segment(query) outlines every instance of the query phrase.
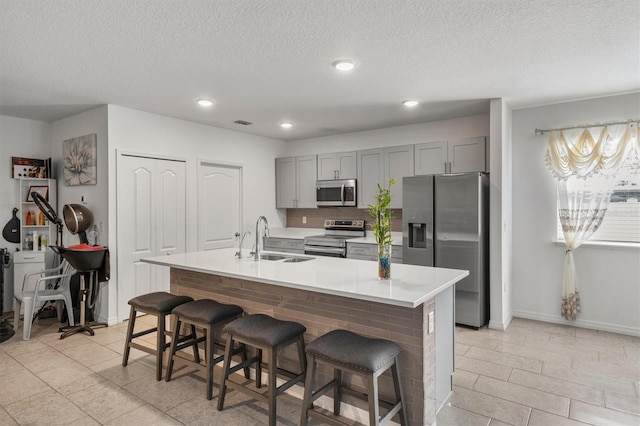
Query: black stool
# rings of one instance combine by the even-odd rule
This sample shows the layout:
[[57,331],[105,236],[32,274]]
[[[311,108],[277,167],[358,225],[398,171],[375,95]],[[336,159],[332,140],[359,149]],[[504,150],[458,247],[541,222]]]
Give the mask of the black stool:
[[[190,347],[195,348],[193,361],[183,358],[181,360],[193,366],[203,369],[207,372],[207,399],[211,401],[213,392],[213,375],[214,365],[225,359],[223,355],[216,357],[214,351],[215,346],[224,347],[222,343],[216,342],[214,333],[216,328],[221,326],[230,321],[237,318],[243,314],[243,309],[236,305],[223,304],[210,299],[203,299],[182,304],[173,309],[172,314],[176,315],[176,324],[173,332],[165,381],[169,382],[173,371],[174,357],[177,351]],[[204,329],[204,335],[198,338],[193,331],[189,339],[179,343],[179,332],[182,323]],[[200,342],[205,342],[205,365],[200,364],[197,346]],[[247,349],[243,346],[232,351],[232,355],[240,353],[242,361],[247,361]],[[246,379],[250,378],[249,367],[244,370]]]
[[[128,302],[131,307],[128,328],[123,357],[122,365],[127,366],[130,350],[134,348],[149,353],[156,356],[156,380],[161,380],[162,375],[163,355],[165,350],[169,345],[166,341],[166,335],[170,334],[166,330],[165,319],[177,305],[193,301],[192,297],[184,296],[178,296],[165,292],[155,292],[135,297]],[[156,327],[134,333],[134,329],[137,313],[139,312],[157,316],[157,323]],[[155,349],[133,342],[133,339],[155,332],[157,330],[157,341]],[[195,328],[193,328],[191,333],[195,333]]]
[[[300,425],[307,425],[309,416],[317,417],[330,424],[337,425],[343,424],[336,419],[313,409],[312,402],[333,388],[334,412],[336,416],[340,415],[341,394],[345,393],[359,398],[369,402],[369,425],[377,425],[386,423],[399,412],[401,425],[406,425],[402,390],[399,373],[398,356],[402,349],[395,343],[387,340],[369,338],[344,330],[334,330],[318,338],[307,346],[306,351],[308,357],[309,369],[306,379],[301,421]],[[378,377],[391,367],[396,397],[396,402],[392,403],[379,400],[378,391]],[[368,394],[363,394],[346,387],[342,383],[342,370],[364,376],[367,380]],[[326,364],[334,368],[334,379],[314,392],[315,374],[317,363]],[[385,406],[390,411],[381,419],[379,413],[379,405]]]
[[[224,332],[228,333],[224,363],[217,409],[222,411],[227,386],[240,391],[254,398],[268,402],[269,420],[269,426],[276,426],[276,397],[281,394],[293,385],[304,380],[306,369],[306,362],[303,336],[306,328],[299,323],[279,320],[263,314],[257,314],[244,317],[233,321],[225,326]],[[258,392],[236,383],[228,379],[231,373],[256,363],[256,387],[260,388],[262,384],[262,351],[267,352],[268,374],[268,391],[264,393]],[[297,374],[277,367],[277,351],[293,343],[297,344],[301,373]],[[257,348],[257,355],[231,368],[231,352],[235,341],[243,346],[246,344]],[[278,387],[276,385],[277,373],[290,378],[285,383]]]

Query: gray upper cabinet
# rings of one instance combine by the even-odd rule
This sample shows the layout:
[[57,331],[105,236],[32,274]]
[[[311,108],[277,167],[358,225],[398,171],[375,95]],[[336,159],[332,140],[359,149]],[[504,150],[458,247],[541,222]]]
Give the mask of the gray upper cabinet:
[[367,208],[368,204],[374,204],[378,183],[384,182],[384,154],[382,149],[372,149],[370,150],[358,151],[357,156],[357,170],[358,174],[357,181],[357,200],[358,208]]
[[317,161],[318,180],[351,179],[355,179],[357,175],[356,172],[356,152],[342,152],[336,153],[319,154]]
[[486,164],[487,160],[486,149],[486,137],[476,137],[449,142],[448,151],[448,157],[450,164],[449,169],[449,173],[477,172],[488,171]]
[[367,208],[368,204],[374,203],[377,190],[377,184],[386,185],[390,178],[395,178],[396,184],[391,187],[391,198],[392,196],[391,208],[402,208],[402,178],[408,176],[414,176],[414,145],[406,145],[373,150],[358,151],[357,155],[358,161],[357,165],[358,177],[358,208]]
[[434,141],[415,145],[415,175],[442,174],[446,172],[446,167],[448,160],[448,141]]
[[317,172],[316,155],[280,158],[276,158],[276,208],[316,208],[316,187],[315,187]]
[[403,203],[403,178],[406,177],[414,176],[414,145],[402,146],[384,148],[384,162],[385,172],[384,185],[390,178],[394,178],[396,182],[391,188],[391,208],[400,209]]
[[478,172],[488,171],[486,149],[486,137],[475,137],[454,141],[437,141],[420,144],[415,145],[415,175],[421,175],[451,173]]

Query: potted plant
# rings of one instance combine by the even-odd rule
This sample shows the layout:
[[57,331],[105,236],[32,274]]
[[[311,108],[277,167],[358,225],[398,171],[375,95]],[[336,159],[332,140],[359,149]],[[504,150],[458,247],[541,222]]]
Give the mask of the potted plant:
[[378,279],[390,279],[391,249],[392,242],[391,231],[391,221],[392,215],[390,206],[391,200],[390,188],[395,182],[394,178],[389,179],[387,187],[382,187],[379,183],[377,184],[376,203],[368,205],[368,211],[373,219],[371,229],[378,246]]

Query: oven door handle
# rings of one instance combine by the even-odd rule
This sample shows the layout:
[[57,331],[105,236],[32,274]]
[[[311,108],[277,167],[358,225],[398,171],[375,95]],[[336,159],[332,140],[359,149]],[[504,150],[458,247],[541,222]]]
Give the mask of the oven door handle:
[[345,196],[345,186],[346,185],[342,184],[341,189],[341,200],[340,200],[342,205],[344,205],[345,201],[344,202]]
[[321,253],[340,254],[344,252],[344,250],[345,249],[336,247],[332,248],[315,246],[305,246],[304,251],[305,249],[305,254],[312,252]]

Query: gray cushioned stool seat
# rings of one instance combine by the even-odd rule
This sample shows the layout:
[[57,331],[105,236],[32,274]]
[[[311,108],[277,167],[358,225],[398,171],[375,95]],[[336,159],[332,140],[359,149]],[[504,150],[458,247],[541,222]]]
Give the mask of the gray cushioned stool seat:
[[[193,302],[193,297],[174,295],[167,292],[153,292],[132,298],[127,302],[131,307],[123,357],[122,366],[127,366],[131,347],[156,356],[156,380],[161,380],[162,374],[164,351],[170,346],[166,341],[167,330],[165,321],[175,307],[188,302]],[[139,312],[157,316],[157,326],[136,332],[134,332],[136,319]],[[150,348],[145,345],[133,341],[133,340],[157,331],[156,342],[156,348]]]
[[186,296],[179,296],[164,292],[154,292],[139,296],[129,300],[128,304],[146,311],[150,311],[165,314],[169,314],[175,307],[184,303],[193,301],[193,298]]
[[368,338],[345,330],[334,330],[318,338],[306,346],[306,352],[315,356],[371,373],[375,372],[384,367],[394,360],[394,357],[401,352],[401,348],[395,343],[388,340]]
[[294,322],[279,320],[264,314],[256,314],[240,318],[226,325],[223,331],[244,340],[262,345],[273,347],[285,342],[289,341],[305,332],[306,328],[301,324]]
[[[339,418],[341,412],[342,396],[346,394],[367,401],[370,426],[385,425],[398,414],[401,426],[407,425],[404,407],[402,385],[400,375],[399,356],[401,352],[400,346],[394,342],[384,339],[379,339],[363,336],[347,330],[338,329],[329,332],[317,338],[306,347],[308,369],[305,382],[305,387],[300,425],[306,426],[310,417],[320,418],[324,423],[335,425],[345,425]],[[380,398],[378,379],[390,369],[396,399],[391,401]],[[331,390],[333,391],[333,417],[324,411],[314,409],[313,402]],[[318,387],[315,378],[318,364],[322,364],[333,369],[333,380]],[[355,382],[343,382],[343,371],[360,377],[365,383],[365,393],[352,387]],[[386,412],[381,416],[380,407],[382,406]]]
[[[280,320],[264,314],[254,314],[233,320],[224,327],[223,332],[227,334],[226,350],[217,407],[218,411],[223,410],[227,387],[243,392],[253,398],[266,402],[268,406],[268,426],[276,426],[276,398],[292,386],[304,380],[306,372],[306,359],[304,347],[304,335],[306,328],[301,324],[295,322]],[[289,371],[277,365],[278,353],[294,343],[297,348],[299,363],[299,371]],[[255,356],[232,367],[229,354],[235,343],[239,344],[242,349],[247,345],[255,347]],[[242,383],[237,383],[229,379],[230,375],[242,368],[247,368],[251,365],[255,365],[255,389],[249,387]],[[265,352],[268,371],[268,383],[266,392],[259,391],[262,385],[263,351]],[[278,375],[285,376],[287,380],[278,386]]]
[[199,323],[211,324],[222,321],[231,317],[237,317],[243,313],[243,309],[236,305],[223,304],[210,299],[200,299],[202,300],[193,301],[179,305],[172,310],[173,315],[178,315],[184,320],[191,321],[195,321]]
[[[168,383],[171,379],[175,359],[180,358],[182,362],[205,371],[207,378],[206,394],[209,401],[213,398],[214,375],[213,374],[214,366],[224,360],[224,355],[216,356],[214,348],[226,349],[222,343],[221,339],[216,339],[216,332],[226,323],[240,317],[243,313],[243,309],[237,305],[225,304],[209,299],[202,299],[181,304],[173,309],[172,313],[176,318],[165,379]],[[245,346],[237,349],[233,348],[229,353],[229,357],[240,353],[242,361],[246,361],[248,356]],[[189,347],[193,348],[194,355],[193,360],[175,355],[180,351]],[[179,331],[183,325],[189,325],[192,332],[183,339],[179,337]],[[198,346],[201,342],[205,344],[205,361],[203,366],[199,355]],[[202,336],[198,337],[196,333],[196,327],[202,328]],[[245,378],[251,378],[248,366],[245,370]]]

